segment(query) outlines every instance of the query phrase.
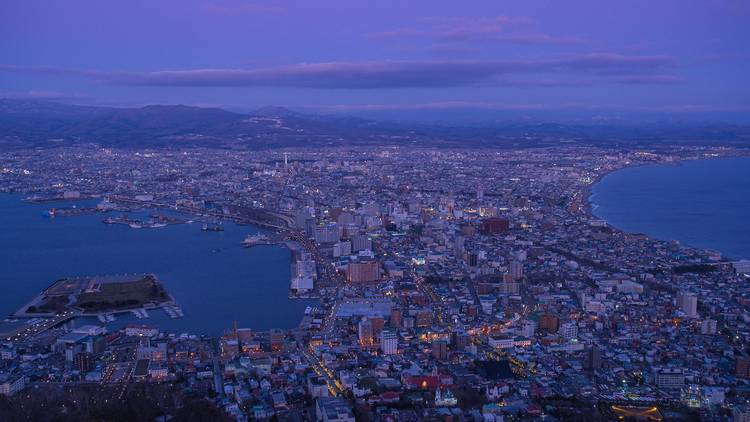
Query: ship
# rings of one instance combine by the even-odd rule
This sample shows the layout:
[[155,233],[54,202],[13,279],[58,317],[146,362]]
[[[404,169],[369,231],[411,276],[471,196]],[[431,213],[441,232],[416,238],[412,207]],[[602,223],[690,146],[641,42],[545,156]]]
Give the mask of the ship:
[[256,234],[252,235],[248,235],[241,243],[246,247],[251,247],[255,245],[267,243],[270,239],[266,236],[261,234]]
[[208,232],[220,232],[225,230],[220,226],[218,225],[209,226],[208,224],[203,224],[201,231]]

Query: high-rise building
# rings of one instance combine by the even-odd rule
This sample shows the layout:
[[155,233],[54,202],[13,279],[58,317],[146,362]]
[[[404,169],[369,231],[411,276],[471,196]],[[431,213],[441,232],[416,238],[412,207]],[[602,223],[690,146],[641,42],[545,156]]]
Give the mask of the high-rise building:
[[559,329],[559,333],[563,338],[568,339],[573,339],[577,337],[578,333],[578,328],[577,324],[573,321],[569,321],[562,324]]
[[683,387],[685,378],[684,374],[682,370],[678,368],[665,368],[657,371],[655,378],[656,384],[658,388],[669,389],[679,389]]
[[358,333],[359,343],[363,346],[369,346],[373,345],[374,341],[374,336],[372,322],[367,318],[363,318],[358,325]]
[[418,327],[424,328],[432,326],[433,314],[432,310],[428,309],[419,309],[415,314],[415,325]]
[[470,343],[470,338],[469,334],[463,331],[456,331],[452,333],[451,340],[452,344],[456,350],[464,350],[466,346]]
[[313,236],[316,242],[321,243],[335,243],[339,241],[341,236],[341,227],[334,223],[321,226],[317,226],[313,228]]
[[505,295],[514,295],[518,294],[520,290],[520,286],[518,282],[514,282],[512,277],[508,277],[510,278],[498,284],[498,293]]
[[700,331],[701,335],[711,335],[716,334],[717,330],[717,321],[712,319],[706,319],[701,322]]
[[461,234],[466,237],[471,237],[475,235],[476,228],[471,224],[469,223],[464,223],[460,225]]
[[367,235],[363,234],[357,234],[352,237],[351,241],[352,245],[352,251],[356,253],[363,250],[372,250],[372,240]]
[[383,317],[378,315],[374,315],[376,316],[370,316],[369,319],[372,325],[373,329],[373,337],[375,338],[379,337],[379,335],[383,329],[385,324],[385,321]]
[[688,318],[693,318],[697,317],[697,298],[694,294],[683,292],[678,295],[677,302],[680,309]]
[[284,331],[279,329],[271,329],[270,332],[270,344],[272,351],[282,351],[285,335]]
[[505,218],[497,217],[490,217],[482,220],[481,225],[481,232],[487,235],[506,234],[509,230],[509,220]]
[[465,247],[465,239],[462,235],[458,235],[455,237],[454,244],[454,256],[459,257],[463,256],[463,254]]
[[530,321],[525,321],[522,326],[520,334],[524,337],[529,338],[530,338],[534,337],[537,325],[534,321],[528,320]]
[[436,340],[432,342],[432,355],[436,360],[443,361],[447,360],[448,356],[448,343],[444,340]]
[[391,326],[395,328],[399,328],[401,327],[402,319],[402,312],[400,308],[398,307],[393,307],[391,311],[389,322]]
[[600,369],[602,365],[601,358],[601,351],[596,345],[592,345],[586,349],[586,355],[583,364],[584,369],[596,370]]
[[338,224],[344,225],[353,224],[354,222],[354,215],[350,212],[341,212],[337,217],[336,219]]
[[732,422],[750,422],[750,406],[744,405],[737,405],[732,408]]
[[735,367],[735,376],[739,378],[746,378],[744,379],[750,378],[750,357],[745,355],[741,355],[736,358]]
[[315,402],[315,420],[321,422],[355,422],[355,417],[351,405],[346,400],[336,397],[323,397],[317,399]]
[[295,213],[294,218],[295,222],[295,226],[298,228],[306,228],[307,224],[307,222],[310,218],[310,214],[307,208],[302,208]]
[[509,267],[509,273],[514,281],[517,280],[521,279],[523,276],[523,263],[515,259],[510,262]]
[[74,359],[75,367],[80,371],[84,373],[91,371],[94,367],[95,361],[92,355],[86,352],[82,352],[77,354]]
[[0,381],[0,395],[11,396],[19,392],[24,389],[26,377],[22,374],[14,374]]
[[366,261],[350,262],[347,267],[347,281],[354,283],[374,282],[380,280],[380,267],[378,262],[373,260]]
[[553,333],[558,331],[559,327],[559,319],[555,316],[551,314],[542,314],[539,320],[539,326],[540,330],[541,330]]
[[341,241],[333,244],[333,256],[337,258],[342,256],[346,256],[351,255],[352,251],[352,247],[351,242],[347,241]]
[[478,263],[478,254],[471,252],[465,252],[463,256],[465,261],[467,265],[472,266],[472,267],[477,265]]
[[396,354],[398,349],[398,339],[397,335],[394,331],[390,330],[383,330],[381,333],[381,341],[380,346],[383,353],[387,355]]

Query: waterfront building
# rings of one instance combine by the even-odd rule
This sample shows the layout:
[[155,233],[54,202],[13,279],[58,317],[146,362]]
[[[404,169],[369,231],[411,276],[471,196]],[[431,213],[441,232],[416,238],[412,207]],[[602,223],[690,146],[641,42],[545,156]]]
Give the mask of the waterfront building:
[[155,337],[159,332],[158,328],[145,325],[135,324],[129,324],[125,329],[125,336],[151,337]]
[[283,347],[285,336],[285,331],[278,329],[272,329],[269,334],[270,342],[270,346],[272,351],[281,351]]

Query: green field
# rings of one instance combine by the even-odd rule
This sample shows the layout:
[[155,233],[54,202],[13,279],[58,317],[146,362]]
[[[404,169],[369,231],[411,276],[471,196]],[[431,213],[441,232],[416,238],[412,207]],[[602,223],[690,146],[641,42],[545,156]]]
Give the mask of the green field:
[[80,308],[87,312],[109,311],[141,307],[146,303],[150,302],[159,303],[169,300],[169,297],[164,289],[154,276],[148,275],[139,280],[128,282],[106,283],[100,284],[100,291],[96,292],[83,293],[78,296],[73,306]]

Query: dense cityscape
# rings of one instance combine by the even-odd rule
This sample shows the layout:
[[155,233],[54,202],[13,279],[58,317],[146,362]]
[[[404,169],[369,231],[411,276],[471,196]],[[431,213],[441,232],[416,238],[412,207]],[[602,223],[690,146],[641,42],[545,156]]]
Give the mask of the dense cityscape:
[[[2,322],[1,407],[11,420],[35,419],[63,403],[70,417],[117,408],[124,418],[144,420],[191,409],[212,419],[355,421],[448,420],[471,421],[595,419],[741,419],[750,417],[747,307],[750,303],[749,262],[732,261],[717,253],[618,230],[590,214],[590,187],[603,176],[623,167],[745,154],[728,148],[685,147],[633,150],[576,146],[538,149],[466,150],[404,148],[231,151],[216,149],[130,150],[83,145],[1,153],[0,188],[35,202],[66,200],[70,206],[49,211],[54,218],[76,218],[80,214],[101,214],[103,221],[139,209],[208,221],[208,229],[231,223],[258,225],[267,233],[246,243],[289,245],[293,253],[290,297],[319,298],[318,304],[308,308],[295,329],[255,330],[252,321],[227,321],[224,336],[169,332],[147,321],[109,331],[107,315],[161,307],[154,298],[104,307],[78,302],[63,310],[26,309],[23,317]],[[107,284],[124,281],[92,279],[82,285],[89,300]],[[84,312],[102,315],[100,324],[75,323]],[[163,226],[179,220],[164,218],[129,227]],[[200,313],[201,309],[179,309],[170,296],[168,312]],[[82,199],[95,199],[97,207],[75,207]],[[40,296],[55,296],[52,286]]]
[[0,422],[444,422],[687,421],[750,422],[750,72],[750,0],[613,0],[409,0],[1,0],[0,5],[0,343]]

